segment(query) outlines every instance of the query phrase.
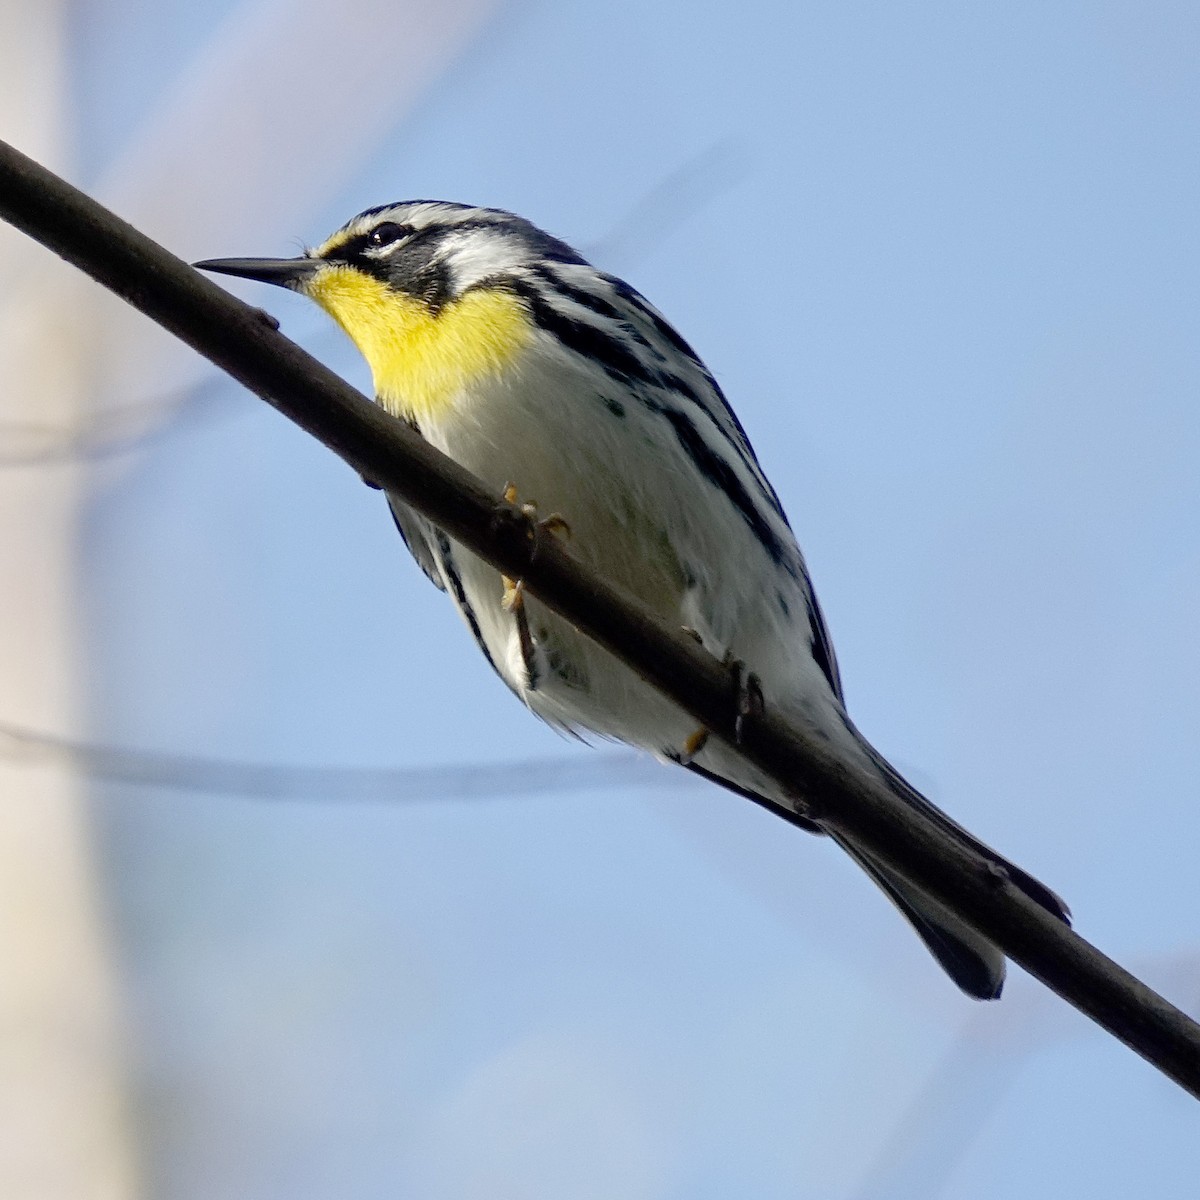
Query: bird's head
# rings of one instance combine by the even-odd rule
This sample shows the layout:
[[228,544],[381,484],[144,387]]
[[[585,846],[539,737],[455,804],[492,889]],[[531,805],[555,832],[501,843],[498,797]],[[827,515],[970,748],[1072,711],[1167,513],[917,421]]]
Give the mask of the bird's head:
[[360,349],[372,371],[377,396],[391,411],[420,420],[435,419],[442,408],[469,392],[472,385],[511,368],[531,341],[535,327],[519,285],[520,276],[546,261],[582,263],[576,252],[512,213],[441,202],[411,201],[371,209],[354,217],[319,246],[294,259],[213,259],[194,264],[201,269],[272,283],[309,296],[333,316]]

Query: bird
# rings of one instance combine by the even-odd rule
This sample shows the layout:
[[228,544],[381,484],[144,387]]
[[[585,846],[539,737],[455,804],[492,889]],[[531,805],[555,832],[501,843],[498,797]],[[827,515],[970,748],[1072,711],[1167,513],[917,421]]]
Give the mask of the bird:
[[[712,372],[664,315],[625,280],[598,269],[566,243],[511,211],[442,201],[414,199],[367,209],[298,257],[210,259],[194,264],[203,270],[277,285],[314,300],[344,330],[371,368],[376,401],[386,411],[568,541],[575,557],[636,597],[752,682],[754,699],[823,738],[849,767],[881,781],[904,803],[920,811],[1054,916],[1070,923],[1069,909],[1050,889],[979,841],[908,784],[852,723],[828,629],[785,510]],[[533,713],[565,733],[629,743],[755,800],[812,833],[829,833],[888,895],[961,991],[978,1000],[998,998],[1005,978],[1005,956],[992,942],[849,836],[806,815],[802,796],[752,767],[728,744],[694,727],[696,722],[619,660],[394,495],[387,496],[392,516],[405,544],[429,580],[449,596],[489,666]]]

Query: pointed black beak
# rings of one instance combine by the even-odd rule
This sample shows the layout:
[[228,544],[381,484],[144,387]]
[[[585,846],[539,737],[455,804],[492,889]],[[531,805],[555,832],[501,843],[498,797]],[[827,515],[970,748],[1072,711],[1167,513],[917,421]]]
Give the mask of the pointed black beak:
[[242,258],[207,260],[192,264],[198,269],[256,280],[291,289],[295,289],[316,272],[323,264],[322,260],[304,257],[294,259]]

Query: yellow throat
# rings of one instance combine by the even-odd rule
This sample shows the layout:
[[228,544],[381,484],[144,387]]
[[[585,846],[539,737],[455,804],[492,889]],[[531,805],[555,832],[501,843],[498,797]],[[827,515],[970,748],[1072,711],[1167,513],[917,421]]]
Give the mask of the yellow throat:
[[532,338],[532,326],[522,302],[512,294],[499,290],[473,289],[434,314],[424,303],[350,266],[334,265],[320,270],[303,289],[333,317],[356,344],[371,368],[377,397],[388,411],[424,422],[433,420],[469,386],[503,372]]

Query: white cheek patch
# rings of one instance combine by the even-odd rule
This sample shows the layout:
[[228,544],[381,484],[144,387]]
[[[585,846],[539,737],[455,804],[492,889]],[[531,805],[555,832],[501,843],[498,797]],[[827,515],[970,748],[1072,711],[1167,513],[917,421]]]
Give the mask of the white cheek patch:
[[453,295],[458,295],[477,284],[527,264],[529,255],[516,237],[497,236],[495,230],[480,231],[466,230],[446,237],[440,250],[439,257],[449,270]]

